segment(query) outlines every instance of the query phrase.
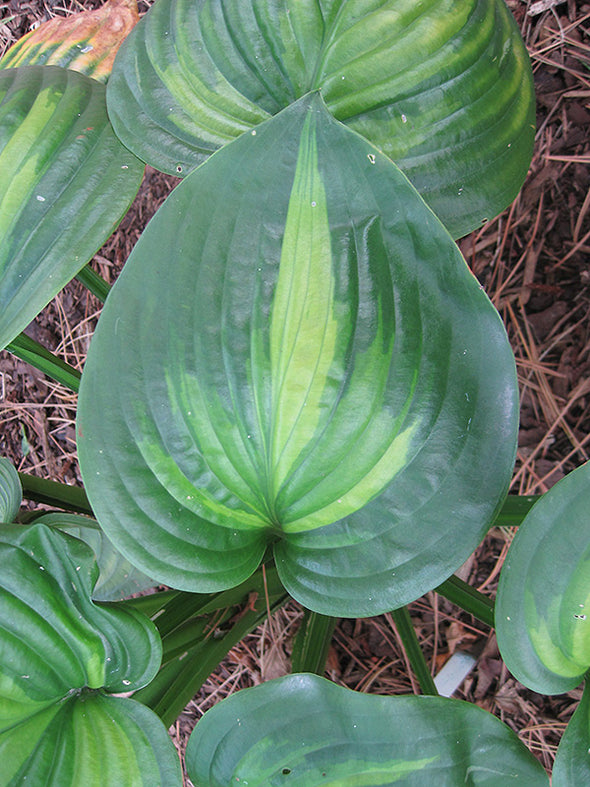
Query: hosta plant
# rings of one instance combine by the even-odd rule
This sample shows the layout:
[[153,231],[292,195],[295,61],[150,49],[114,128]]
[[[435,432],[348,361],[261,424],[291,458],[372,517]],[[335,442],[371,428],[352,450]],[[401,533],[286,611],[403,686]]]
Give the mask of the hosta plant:
[[[48,784],[180,784],[180,773],[159,720],[168,726],[234,643],[290,597],[307,609],[294,650],[294,675],[245,692],[213,709],[198,725],[187,751],[187,767],[196,785],[266,784],[545,784],[548,776],[511,731],[483,710],[440,696],[370,698],[319,679],[336,619],[394,611],[425,695],[437,693],[404,606],[434,588],[493,625],[493,604],[452,576],[495,522],[519,524],[532,501],[506,498],[516,450],[518,403],[514,360],[500,319],[452,240],[478,227],[513,200],[528,170],[534,135],[534,105],[529,61],[514,21],[501,0],[277,0],[158,0],[121,45],[105,89],[94,77],[104,48],[94,39],[79,72],[47,63],[57,36],[28,50],[26,66],[10,53],[0,64],[0,161],[8,175],[0,186],[0,338],[6,347],[80,393],[76,438],[85,491],[18,474],[6,463],[0,464],[0,547],[7,555],[0,577],[0,747],[6,766],[0,784],[18,784],[27,776]],[[563,560],[552,599],[534,573],[545,558],[527,546],[503,580],[498,633],[508,665],[522,681],[539,691],[567,690],[583,679],[590,653],[584,613],[564,624],[558,612],[588,597],[588,563]],[[81,376],[21,332],[38,311],[74,274],[106,302]],[[86,264],[134,198],[145,163],[183,178],[141,236],[112,291]],[[588,702],[584,698],[560,749],[554,784],[588,772]],[[529,517],[560,539],[571,487],[535,506]],[[62,512],[18,513],[23,493]],[[88,730],[104,728],[106,757],[99,758]],[[576,549],[587,552],[589,530],[580,525]],[[570,482],[576,499],[587,478],[579,471]],[[169,589],[134,599],[131,593],[158,585]]]

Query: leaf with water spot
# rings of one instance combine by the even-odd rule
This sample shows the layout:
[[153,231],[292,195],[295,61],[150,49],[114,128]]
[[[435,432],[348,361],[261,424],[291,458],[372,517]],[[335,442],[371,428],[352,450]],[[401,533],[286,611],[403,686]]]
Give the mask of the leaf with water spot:
[[502,656],[511,672],[526,686],[541,693],[563,693],[577,686],[590,666],[590,517],[588,511],[588,496],[590,492],[590,464],[586,463],[560,481],[536,503],[517,532],[503,566],[496,605],[496,623],[498,642]]
[[501,322],[446,231],[393,163],[332,117],[316,92],[222,149],[177,187],[147,228],[110,295],[91,344],[80,391],[78,450],[86,488],[99,523],[119,550],[145,573],[170,586],[203,593],[236,585],[254,571],[268,546],[273,545],[281,578],[289,592],[310,608],[336,615],[370,615],[399,606],[439,584],[464,561],[483,536],[507,488],[514,458],[517,422],[516,385],[513,357]]
[[235,783],[269,787],[370,787],[399,784],[421,787],[426,784],[449,785],[474,784],[491,787],[514,784],[543,787],[549,783],[543,768],[509,728],[489,713],[469,703],[433,696],[411,696],[387,697],[357,693],[314,675],[296,674],[273,680],[252,689],[245,689],[222,701],[204,715],[191,735],[186,752],[187,771],[194,783],[215,787],[224,787]]
[[79,73],[55,66],[24,66],[0,71],[0,267],[0,347],[6,347],[68,282],[79,272],[114,230],[136,193],[142,178],[143,166],[115,137],[106,113],[105,86]]
[[216,149],[267,120],[310,91],[320,90],[332,115],[356,131],[397,163],[455,238],[465,234],[501,211],[516,195],[526,175],[532,154],[535,119],[532,74],[528,55],[515,21],[502,0],[464,0],[460,3],[434,0],[223,0],[158,0],[126,40],[116,61],[108,90],[109,111],[118,136],[143,160],[172,174],[186,174]]
[[94,552],[99,570],[99,575],[92,591],[92,600],[97,601],[117,601],[154,587],[156,583],[140,571],[122,556],[104,534],[95,520],[86,516],[61,512],[44,513],[35,519],[35,523],[41,523],[51,527],[55,527],[87,543]]

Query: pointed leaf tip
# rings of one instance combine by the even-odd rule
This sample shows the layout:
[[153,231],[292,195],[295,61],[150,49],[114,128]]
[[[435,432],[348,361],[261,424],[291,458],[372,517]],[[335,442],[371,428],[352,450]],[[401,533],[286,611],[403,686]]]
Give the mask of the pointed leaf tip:
[[[450,237],[394,163],[331,116],[314,92],[220,151],[178,185],[146,230],[109,297],[90,348],[80,393],[78,450],[86,487],[102,528],[131,562],[166,585],[202,593],[235,585],[254,571],[268,544],[273,543],[282,583],[305,606],[327,615],[350,616],[378,614],[412,600],[445,580],[479,543],[507,489],[513,465],[517,430],[517,388],[513,356],[500,318],[464,262]],[[161,259],[170,259],[163,288]]]

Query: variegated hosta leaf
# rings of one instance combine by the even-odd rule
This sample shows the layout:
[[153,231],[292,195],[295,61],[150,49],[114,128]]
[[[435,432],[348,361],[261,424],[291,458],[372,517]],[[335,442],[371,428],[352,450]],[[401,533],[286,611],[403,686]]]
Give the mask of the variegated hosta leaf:
[[406,696],[390,697],[362,694],[336,685],[315,675],[293,674],[235,694],[208,711],[198,723],[189,741],[186,754],[187,772],[195,784],[216,787],[245,784],[255,787],[373,787],[397,784],[418,787],[426,785],[513,785],[547,786],[549,781],[542,767],[508,727],[492,715],[474,705],[456,700],[430,696]]
[[120,787],[130,785],[141,787],[181,787],[182,781],[178,756],[166,729],[156,714],[140,703],[131,699],[111,696],[98,692],[81,692],[63,700],[0,735],[0,759],[2,766],[1,785],[42,785],[46,787]]
[[116,61],[108,90],[109,112],[118,135],[137,155],[156,167],[175,174],[186,173],[217,148],[276,113],[311,90],[320,89],[330,112],[369,140],[399,165],[455,237],[462,236],[499,212],[516,196],[531,161],[535,122],[532,77],[528,56],[516,25],[503,0],[426,0],[272,0],[158,0],[125,42]]
[[141,687],[151,680],[159,667],[161,651],[158,635],[150,621],[125,606],[99,606],[89,598],[98,572],[92,551],[85,543],[41,524],[32,526],[4,525],[0,532],[1,572],[0,577],[2,661],[0,729],[9,726],[67,695],[73,689],[105,689],[112,692],[125,692]]
[[9,460],[0,456],[0,523],[12,523],[18,512],[22,501],[22,489],[17,471]]
[[516,383],[513,359],[501,321],[444,229],[392,162],[330,116],[318,94],[312,94],[214,155],[174,191],[145,232],[110,295],[91,346],[82,381],[77,443],[86,488],[99,522],[118,549],[144,572],[173,587],[206,592],[238,584],[255,569],[268,544],[274,541],[281,577],[290,593],[312,609],[336,615],[370,615],[402,604],[442,582],[478,544],[505,492],[512,471],[517,423]]
[[99,575],[92,592],[92,600],[97,601],[117,601],[155,586],[155,582],[140,571],[121,555],[106,537],[95,520],[85,516],[60,512],[45,514],[37,518],[35,522],[58,528],[87,543],[94,552],[99,570]]
[[536,503],[517,532],[502,569],[496,605],[496,622],[498,642],[503,659],[516,678],[529,688],[544,694],[563,693],[577,686],[590,666],[590,516],[588,503],[590,494],[590,464],[586,463],[560,481]]
[[88,261],[116,227],[136,193],[142,177],[143,165],[115,137],[106,113],[104,85],[75,72],[53,66],[29,66],[0,71],[0,262],[0,347],[5,347]]
[[104,5],[96,9],[64,17],[58,16],[49,20],[30,32],[14,44],[0,61],[0,68],[11,68],[26,65],[54,65],[78,71],[106,83],[111,71],[115,56],[122,42],[139,19],[136,0],[108,0]]
[[29,527],[4,525],[0,529],[0,755],[2,784],[28,783],[67,786],[103,784],[179,784],[177,759],[162,723],[150,712],[133,702],[110,697],[105,692],[128,692],[146,685],[156,674],[161,661],[161,643],[154,625],[142,615],[123,605],[99,606],[91,601],[91,592],[98,573],[93,554],[85,543],[40,524]]
[[590,781],[590,689],[587,681],[584,692],[579,705],[568,724],[557,750],[552,775],[552,787],[573,787],[577,785],[584,785]]

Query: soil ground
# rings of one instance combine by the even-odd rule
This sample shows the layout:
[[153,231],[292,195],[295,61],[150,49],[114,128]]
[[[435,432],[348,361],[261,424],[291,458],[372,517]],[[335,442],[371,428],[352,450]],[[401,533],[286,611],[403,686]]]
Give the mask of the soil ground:
[[[553,0],[538,2],[508,0],[531,54],[537,95],[537,136],[533,162],[520,196],[507,211],[459,243],[463,253],[504,320],[517,361],[521,395],[521,429],[512,492],[523,494],[543,492],[589,457],[590,426],[590,3]],[[551,698],[531,693],[513,679],[501,661],[492,632],[433,592],[410,606],[411,617],[434,674],[456,649],[479,653],[477,665],[454,695],[482,706],[507,722],[549,770],[559,740],[582,692],[578,690]],[[19,469],[68,483],[80,483],[75,450],[75,397],[5,351],[0,354],[0,454],[9,457]],[[360,691],[387,694],[413,692],[417,688],[391,615],[365,620],[343,620],[336,630],[326,673],[332,680]],[[237,646],[187,707],[172,731],[181,745],[200,716],[210,705],[236,690],[288,672],[291,643],[302,613],[294,602]],[[30,335],[81,369],[100,304],[74,281],[45,309],[28,330]],[[178,181],[149,169],[138,196],[117,232],[97,254],[93,263],[105,279],[113,282],[150,217]],[[0,4],[0,53],[40,21],[102,5],[101,1],[12,0]],[[510,529],[495,527],[463,568],[462,577],[493,598],[499,571],[513,534]],[[150,3],[139,2],[140,11],[145,11]]]

